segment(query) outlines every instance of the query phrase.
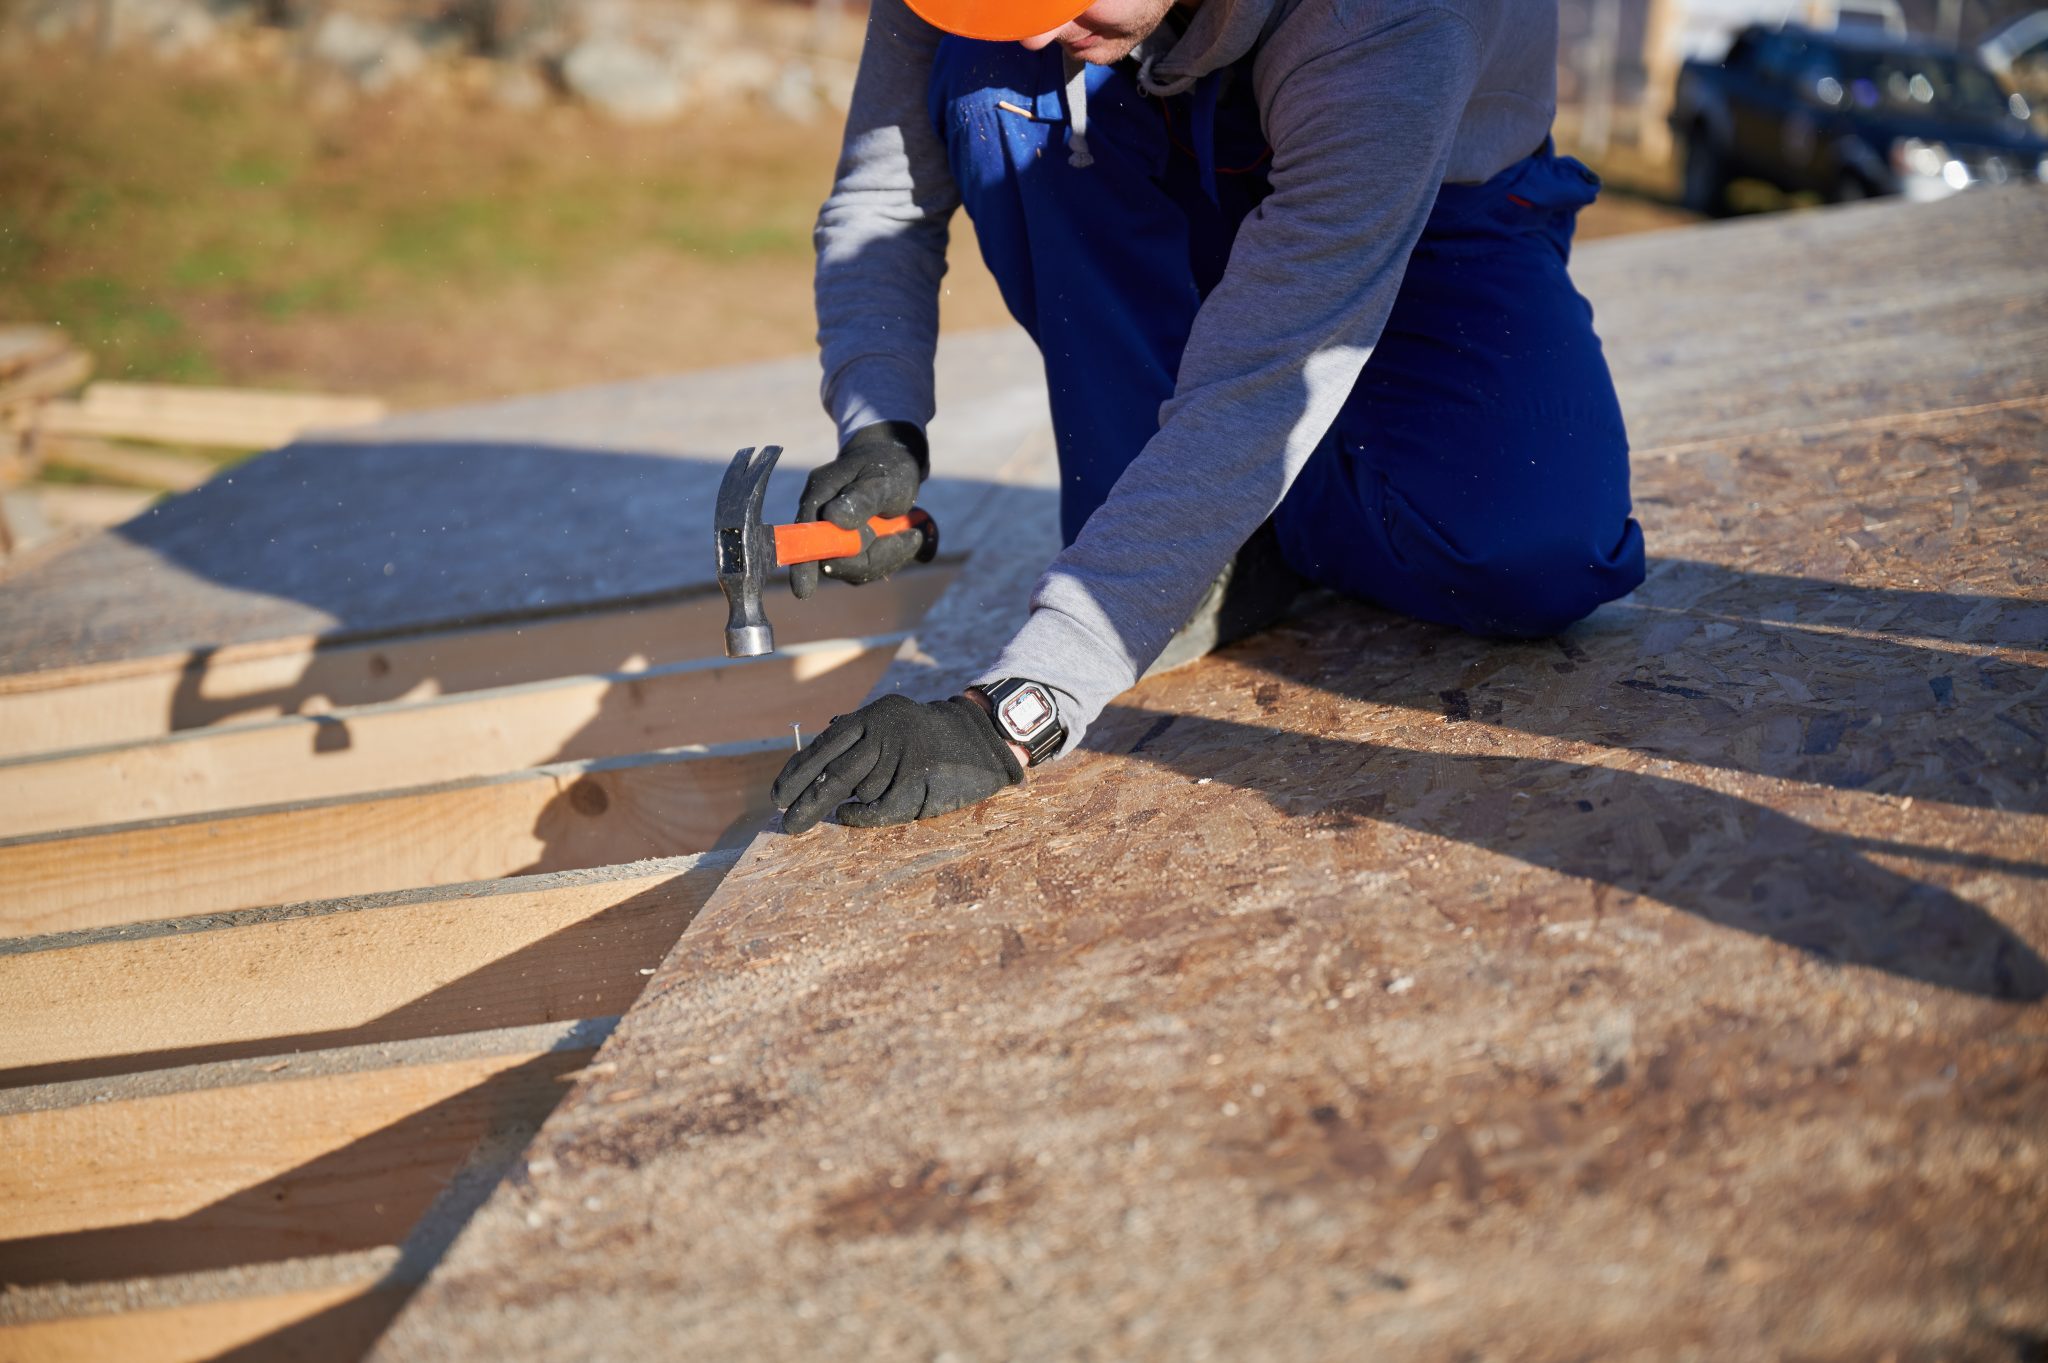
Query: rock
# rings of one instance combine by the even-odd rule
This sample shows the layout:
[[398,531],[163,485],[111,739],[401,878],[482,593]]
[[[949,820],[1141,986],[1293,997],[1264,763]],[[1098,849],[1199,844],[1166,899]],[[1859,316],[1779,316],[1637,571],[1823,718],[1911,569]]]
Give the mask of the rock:
[[307,55],[312,62],[339,72],[364,93],[379,94],[415,76],[426,66],[427,57],[421,43],[403,28],[339,10],[328,12],[315,27],[308,42]]
[[736,47],[720,54],[717,60],[705,64],[694,73],[693,90],[700,100],[729,103],[747,99],[765,97],[776,86],[782,71],[774,60],[762,52],[742,47]]
[[766,93],[769,105],[784,116],[798,122],[812,122],[823,112],[823,105],[819,98],[815,74],[809,65],[800,61],[792,61],[784,64]]
[[142,48],[161,58],[177,58],[203,50],[217,38],[220,25],[206,7],[195,0],[106,0],[104,6],[91,0],[53,0],[29,12],[28,29],[41,41],[59,41],[76,38],[103,39],[110,48]]
[[494,63],[490,91],[493,102],[504,108],[529,112],[546,104],[550,96],[550,90],[546,81],[532,66],[521,63]]
[[678,115],[686,101],[684,86],[672,66],[628,41],[613,37],[591,37],[577,44],[562,62],[563,82],[573,94],[613,117],[627,122],[660,122]]
[[817,80],[818,93],[831,109],[843,113],[851,106],[857,68],[855,63],[845,61],[820,63]]

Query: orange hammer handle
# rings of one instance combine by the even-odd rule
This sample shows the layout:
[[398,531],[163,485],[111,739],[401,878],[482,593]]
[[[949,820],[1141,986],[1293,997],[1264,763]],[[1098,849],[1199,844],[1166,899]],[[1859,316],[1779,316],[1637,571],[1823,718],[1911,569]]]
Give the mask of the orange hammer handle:
[[[784,566],[853,556],[863,552],[863,537],[858,529],[843,529],[824,520],[776,525],[773,529],[777,565]],[[930,526],[931,517],[919,507],[905,516],[871,518],[866,527],[876,539]]]

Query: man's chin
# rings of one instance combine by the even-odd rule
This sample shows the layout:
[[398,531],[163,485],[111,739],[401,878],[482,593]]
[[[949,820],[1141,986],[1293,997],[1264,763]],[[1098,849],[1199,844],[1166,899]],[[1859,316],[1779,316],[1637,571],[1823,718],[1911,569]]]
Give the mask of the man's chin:
[[1118,38],[1112,39],[1099,37],[1078,52],[1068,49],[1072,54],[1084,63],[1108,67],[1124,59],[1135,47],[1138,40]]

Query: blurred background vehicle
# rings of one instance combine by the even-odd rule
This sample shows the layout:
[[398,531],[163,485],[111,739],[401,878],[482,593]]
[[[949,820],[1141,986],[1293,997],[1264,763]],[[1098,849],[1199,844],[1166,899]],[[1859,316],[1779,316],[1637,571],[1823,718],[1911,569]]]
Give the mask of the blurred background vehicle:
[[1688,61],[1681,70],[1670,122],[1682,153],[1681,194],[1687,208],[1712,215],[1726,211],[1728,185],[1738,177],[1753,177],[1786,192],[1812,191],[1835,203],[1898,193],[1928,201],[1977,185],[2026,180],[2048,183],[2048,139],[2031,128],[2031,107],[2022,93],[2006,91],[1977,57],[1880,28],[1854,27],[1821,33],[1790,25],[1776,29],[1745,27],[1719,62]]
[[2043,100],[2024,85],[2048,77],[2048,13],[2038,0],[1560,0],[1559,139],[1597,158],[1617,149],[1631,166],[1676,168],[1670,118],[1683,65],[1689,61],[1718,62],[1728,54],[1736,36],[1751,28],[1774,29],[1790,25],[1818,34],[1874,31],[1952,51],[1971,52],[2011,91],[2020,90],[2038,115]]
[[2039,113],[2048,102],[2048,10],[2041,10],[2015,20],[1978,44],[1977,55],[2009,88],[2025,97]]

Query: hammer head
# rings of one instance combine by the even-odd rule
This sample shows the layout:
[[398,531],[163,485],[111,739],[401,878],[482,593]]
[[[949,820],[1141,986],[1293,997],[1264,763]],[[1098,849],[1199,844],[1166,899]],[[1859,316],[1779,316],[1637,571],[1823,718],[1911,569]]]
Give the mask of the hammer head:
[[716,575],[730,607],[724,646],[728,657],[756,657],[774,651],[773,632],[762,611],[762,586],[776,562],[772,534],[762,521],[761,514],[769,477],[781,453],[781,446],[740,449],[722,479],[715,506]]

